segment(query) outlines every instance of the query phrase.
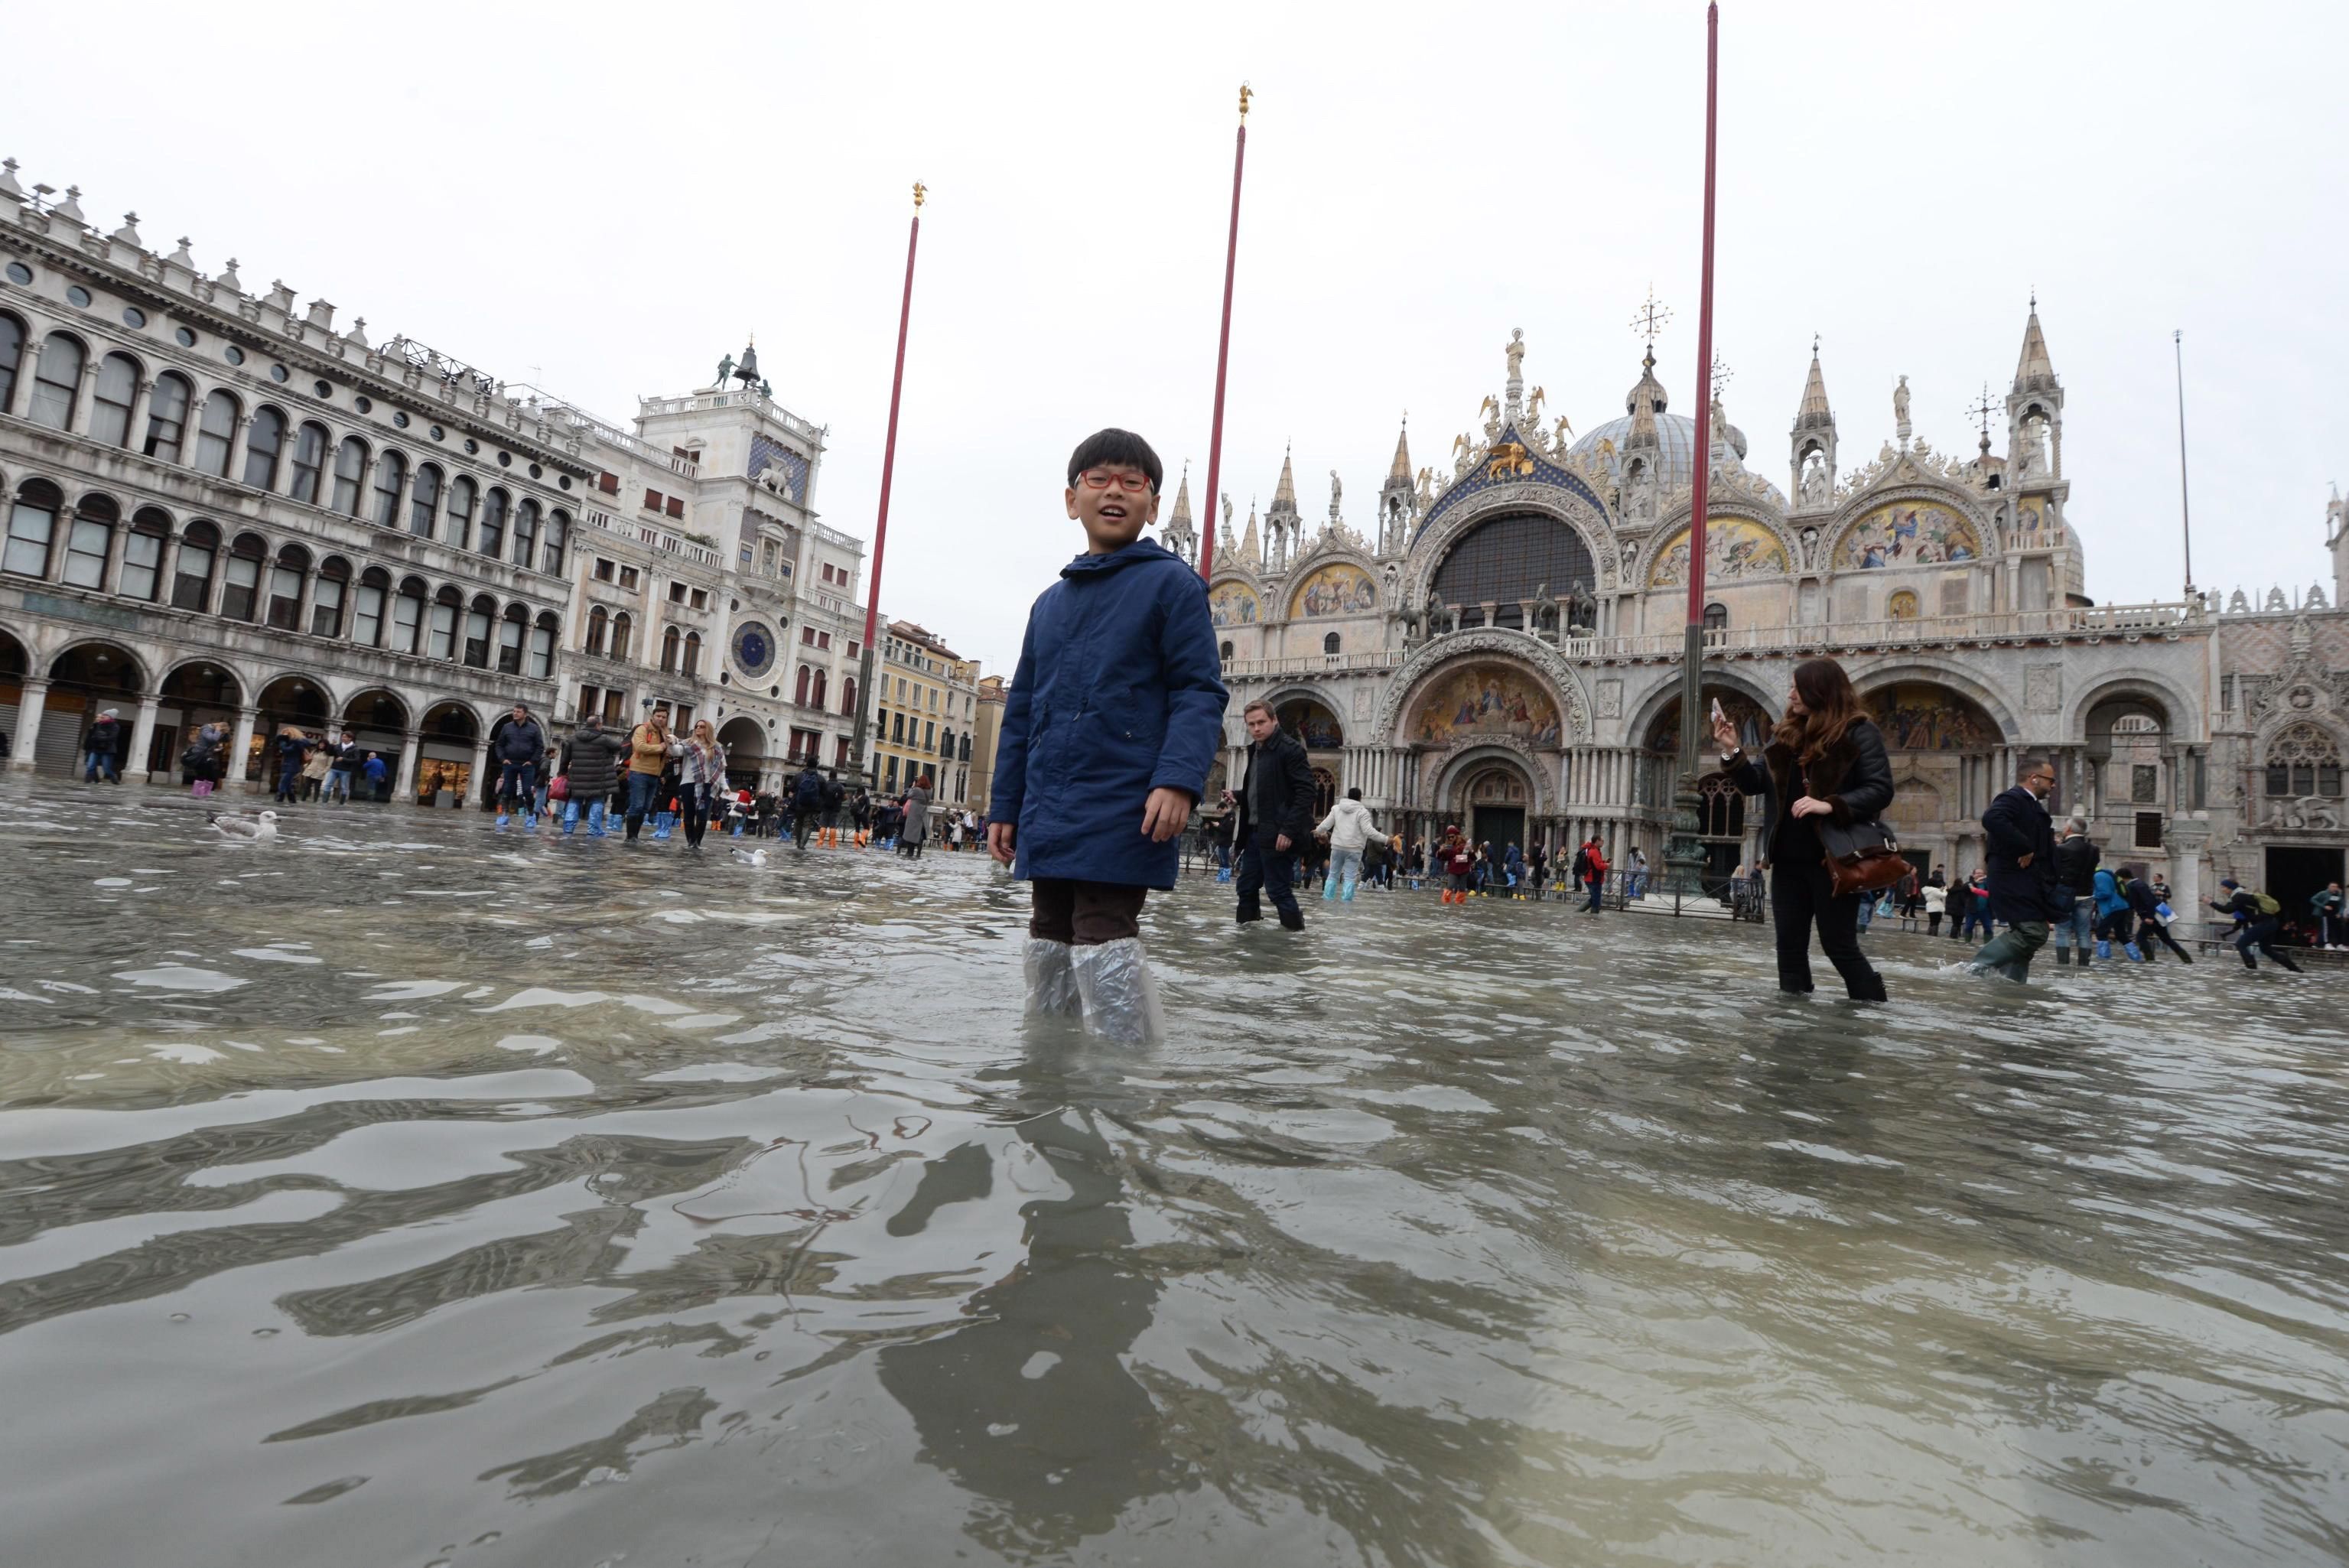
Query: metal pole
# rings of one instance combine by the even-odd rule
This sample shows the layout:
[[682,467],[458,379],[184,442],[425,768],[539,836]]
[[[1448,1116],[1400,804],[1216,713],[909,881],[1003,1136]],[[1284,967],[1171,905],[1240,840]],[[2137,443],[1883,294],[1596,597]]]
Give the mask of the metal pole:
[[1710,421],[1717,103],[1718,3],[1708,5],[1701,271],[1699,313],[1696,434],[1692,461],[1688,608],[1682,686],[1681,764],[1672,812],[1672,840],[1665,856],[1675,892],[1675,914],[1681,893],[1696,893],[1702,888],[1704,853],[1701,841],[1700,749],[1704,730],[1701,709],[1706,587],[1705,555],[1711,426]]
[[874,676],[878,615],[901,396],[921,207],[926,200],[926,189],[918,181],[913,187],[915,210],[911,223],[878,506],[873,565],[867,587],[868,602],[859,667],[858,703],[852,739],[851,766],[861,781],[865,769],[865,745],[874,699]]
[[1718,3],[1708,5],[1706,82],[1701,272],[1697,348],[1697,433],[1692,459],[1689,578],[1682,689],[1682,764],[1692,777],[1700,771],[1699,752],[1704,727],[1699,710],[1707,583],[1706,568],[1710,446],[1713,434],[1710,419],[1713,287]]
[[1199,571],[1203,580],[1211,575],[1219,500],[1220,452],[1225,414],[1226,373],[1246,139],[1246,118],[1252,91],[1244,85],[1239,91],[1240,121],[1237,135],[1232,201],[1227,239],[1226,265],[1223,299],[1207,474],[1207,512],[1199,559]]
[[2190,530],[2190,511],[2189,495],[2186,427],[2182,374],[2182,329],[2173,329],[2173,339],[2176,370],[2178,418],[2181,500],[2181,531],[2184,552],[2184,585],[2186,596],[2190,599],[2195,596],[2194,579],[2191,567]]

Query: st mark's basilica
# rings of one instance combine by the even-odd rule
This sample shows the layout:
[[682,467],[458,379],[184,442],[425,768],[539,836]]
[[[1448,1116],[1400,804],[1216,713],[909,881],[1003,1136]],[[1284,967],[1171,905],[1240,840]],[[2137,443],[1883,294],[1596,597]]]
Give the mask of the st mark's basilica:
[[[2086,811],[2107,856],[2164,872],[2185,901],[2232,873],[2292,900],[2341,875],[2346,846],[2340,759],[2349,745],[2349,614],[2334,609],[2349,584],[2349,527],[2337,497],[2325,516],[2333,587],[2119,606],[2094,601],[2064,469],[2064,399],[2033,301],[2003,411],[2003,450],[1995,450],[1987,398],[1976,451],[1940,452],[1911,431],[1904,377],[1888,431],[1868,430],[1846,454],[1816,349],[1789,428],[1782,489],[1715,397],[1711,407],[1704,688],[1756,742],[1779,716],[1794,665],[1818,653],[1843,660],[1894,750],[1897,826],[1912,860],[1961,875],[1982,861],[1980,815],[2027,753],[2057,760],[2057,811]],[[1439,472],[1413,466],[1405,431],[1364,527],[1349,523],[1342,480],[1332,473],[1327,515],[1309,521],[1288,459],[1268,511],[1234,532],[1226,498],[1209,588],[1232,698],[1214,791],[1241,771],[1244,703],[1263,698],[1306,744],[1325,799],[1352,787],[1405,833],[1423,838],[1456,823],[1480,841],[1569,846],[1595,833],[1618,865],[1635,846],[1661,867],[1674,787],[1697,420],[1671,410],[1650,353],[1619,417],[1577,434],[1527,385],[1522,332],[1506,345],[1506,379]],[[1762,825],[1718,775],[1702,780],[1702,836],[1714,874],[1755,859]],[[1164,524],[1165,542],[1196,561],[1196,520],[1185,482]]]

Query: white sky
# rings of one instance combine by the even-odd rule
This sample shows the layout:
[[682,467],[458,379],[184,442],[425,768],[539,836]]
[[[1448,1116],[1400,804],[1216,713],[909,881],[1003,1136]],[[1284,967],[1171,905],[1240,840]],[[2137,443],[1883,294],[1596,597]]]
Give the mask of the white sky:
[[[79,184],[93,222],[135,208],[150,245],[192,234],[199,265],[327,297],[379,339],[403,331],[509,380],[533,380],[625,423],[638,396],[698,387],[753,328],[779,398],[833,430],[816,501],[830,524],[871,538],[912,180],[928,183],[883,604],[1008,674],[1029,602],[1081,541],[1061,506],[1066,453],[1097,426],[1127,424],[1204,486],[1237,83],[1254,85],[1223,488],[1267,502],[1291,439],[1307,519],[1319,520],[1335,468],[1364,531],[1406,407],[1415,464],[1442,466],[1524,326],[1527,377],[1581,430],[1619,413],[1640,352],[1626,324],[1650,283],[1677,314],[1658,351],[1676,410],[1693,402],[1703,7],[1683,1],[1475,9],[1436,5],[730,6],[24,5],[10,8],[5,140],[26,183]],[[1890,436],[1893,379],[1909,375],[1919,436],[1968,452],[1982,381],[2004,397],[2033,287],[2067,402],[2065,459],[2095,599],[2173,597],[2181,583],[2170,328],[2185,329],[2198,579],[2222,589],[2329,581],[2321,531],[2327,480],[2349,477],[2341,368],[2349,359],[2348,16],[2334,4],[1732,4],[1723,5],[1716,351],[1736,372],[1724,400],[1760,470],[1786,485],[1785,449],[1815,330],[1849,469]]]

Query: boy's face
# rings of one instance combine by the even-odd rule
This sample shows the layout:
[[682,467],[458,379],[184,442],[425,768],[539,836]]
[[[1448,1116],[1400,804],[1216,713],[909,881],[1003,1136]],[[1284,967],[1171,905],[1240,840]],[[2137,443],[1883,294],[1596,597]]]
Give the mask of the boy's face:
[[1142,469],[1129,465],[1098,465],[1081,473],[1065,493],[1068,515],[1081,524],[1087,535],[1089,553],[1109,553],[1133,542],[1156,518],[1160,500]]

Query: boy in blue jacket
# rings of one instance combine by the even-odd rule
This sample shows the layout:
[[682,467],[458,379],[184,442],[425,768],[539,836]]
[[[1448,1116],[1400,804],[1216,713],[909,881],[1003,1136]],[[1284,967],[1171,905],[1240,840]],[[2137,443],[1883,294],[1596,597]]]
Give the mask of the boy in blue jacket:
[[1154,993],[1141,950],[1138,918],[1149,890],[1174,887],[1184,830],[1220,743],[1226,700],[1204,582],[1180,557],[1140,535],[1157,518],[1164,467],[1147,442],[1130,431],[1107,428],[1081,442],[1068,462],[1065,510],[1084,530],[1086,548],[1034,603],[1001,722],[988,830],[989,852],[1031,885],[1032,911],[1024,958],[1030,1014],[1081,1012],[1089,1030],[1111,1040],[1138,1044],[1160,1031]]

